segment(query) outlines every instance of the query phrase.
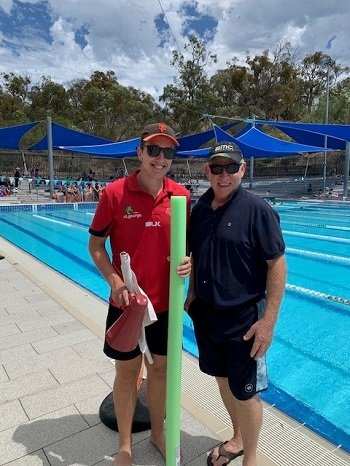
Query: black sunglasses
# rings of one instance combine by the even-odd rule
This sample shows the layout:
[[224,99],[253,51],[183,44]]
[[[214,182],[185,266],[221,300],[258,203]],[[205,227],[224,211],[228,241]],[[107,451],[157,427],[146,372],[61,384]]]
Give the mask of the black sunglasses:
[[209,168],[212,174],[217,175],[221,175],[224,171],[229,174],[234,174],[238,172],[240,168],[241,164],[232,163],[234,164],[225,165],[217,164],[209,165]]
[[151,157],[155,157],[159,156],[162,151],[164,156],[164,157],[169,160],[173,159],[176,154],[176,149],[167,147],[166,148],[160,147],[156,145],[148,145],[144,147],[146,147],[148,155]]

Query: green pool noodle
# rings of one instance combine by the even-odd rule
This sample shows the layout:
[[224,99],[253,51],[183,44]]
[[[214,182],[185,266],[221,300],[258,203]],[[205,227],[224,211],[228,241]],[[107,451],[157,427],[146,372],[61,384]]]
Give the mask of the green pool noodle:
[[166,402],[166,466],[180,466],[180,425],[181,403],[181,379],[182,357],[182,344],[183,322],[185,279],[178,276],[176,272],[177,267],[186,254],[186,229],[187,207],[187,200],[185,196],[173,196],[171,199],[171,241],[170,264],[170,282],[169,305],[168,340],[167,375]]

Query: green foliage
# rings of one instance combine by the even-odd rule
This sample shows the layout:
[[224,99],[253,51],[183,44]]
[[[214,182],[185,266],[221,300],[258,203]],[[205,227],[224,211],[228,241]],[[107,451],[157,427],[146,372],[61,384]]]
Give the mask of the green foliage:
[[164,88],[163,93],[160,97],[160,101],[165,103],[166,108],[171,112],[176,123],[179,127],[182,134],[187,134],[196,130],[201,126],[199,121],[204,114],[210,113],[217,100],[212,91],[208,77],[207,78],[206,68],[217,61],[216,55],[206,51],[204,43],[194,36],[189,36],[189,43],[184,46],[185,50],[190,55],[189,59],[186,59],[184,55],[176,51],[173,52],[173,58],[171,63],[177,70],[178,76],[174,84],[169,84]]
[[[165,86],[159,98],[161,105],[149,94],[141,90],[121,85],[114,71],[94,71],[89,79],[75,80],[64,86],[43,75],[40,82],[32,83],[30,77],[9,72],[0,74],[0,127],[30,121],[45,120],[48,115],[56,122],[75,129],[118,141],[137,137],[144,124],[154,121],[165,121],[172,125],[180,134],[185,135],[208,128],[210,121],[206,118],[209,114],[220,125],[229,119],[252,117],[290,121],[323,121],[325,115],[327,84],[329,92],[329,122],[349,124],[350,116],[350,68],[342,65],[322,52],[317,52],[298,59],[289,42],[280,42],[274,50],[251,56],[247,51],[244,63],[235,57],[230,57],[226,67],[210,74],[210,67],[217,62],[217,55],[206,49],[205,43],[195,36],[190,36],[184,47],[184,54],[174,50],[171,63],[176,73],[174,81]],[[44,130],[39,128],[27,135],[23,142],[24,148],[33,143],[35,137],[40,137]]]

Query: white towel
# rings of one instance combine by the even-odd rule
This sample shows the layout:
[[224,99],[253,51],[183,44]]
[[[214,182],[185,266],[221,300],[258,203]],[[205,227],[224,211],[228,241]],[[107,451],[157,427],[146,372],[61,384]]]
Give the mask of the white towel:
[[135,273],[132,270],[130,264],[130,255],[126,252],[120,252],[121,265],[121,269],[123,277],[124,282],[129,291],[133,293],[141,294],[147,297],[148,303],[145,314],[142,324],[141,334],[139,340],[139,346],[142,353],[146,356],[149,363],[151,364],[153,363],[153,359],[148,347],[146,339],[145,331],[145,327],[152,324],[153,322],[157,321],[157,317],[153,307],[152,303],[144,291],[139,287]]

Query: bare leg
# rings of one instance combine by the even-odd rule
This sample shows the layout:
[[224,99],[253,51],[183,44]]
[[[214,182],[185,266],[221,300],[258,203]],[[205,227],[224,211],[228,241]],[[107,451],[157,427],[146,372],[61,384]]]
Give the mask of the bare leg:
[[[241,433],[237,419],[236,412],[235,400],[229,387],[227,378],[220,377],[216,377],[221,397],[225,407],[230,417],[232,423],[233,431],[233,435],[231,439],[225,444],[225,450],[232,452],[240,452],[243,448],[243,443]],[[218,447],[216,447],[213,452],[212,459],[213,465],[218,466],[226,461],[220,457],[220,461],[216,461],[219,455],[218,452]]]
[[257,466],[257,449],[260,431],[262,424],[262,407],[259,395],[256,395],[252,398],[245,401],[239,400],[235,398],[236,415],[241,431],[244,448],[244,453],[243,466]]
[[116,361],[116,375],[113,388],[114,407],[118,425],[119,437],[119,449],[114,461],[114,466],[131,466],[132,462],[131,460],[132,430],[132,424],[137,398],[137,380],[139,375],[142,359],[141,355],[133,360],[125,361]]
[[227,410],[231,420],[233,429],[233,436],[230,442],[229,442],[232,447],[231,451],[236,452],[242,450],[243,446],[240,428],[238,423],[236,414],[235,409],[235,405],[234,398],[228,384],[228,379],[226,378],[217,377],[216,380],[218,384],[222,400]]
[[[244,453],[243,466],[256,466],[256,459],[257,447],[262,421],[262,409],[260,399],[258,395],[249,400],[244,401],[236,399],[230,390],[227,378],[216,378],[222,399],[231,419],[234,431],[232,439],[225,444],[225,450],[232,452],[238,452],[244,448]],[[226,462],[225,458],[218,458],[218,449],[216,448],[213,453],[212,461],[214,466],[220,466]]]
[[147,392],[148,404],[151,422],[151,433],[150,442],[155,445],[163,456],[165,458],[165,447],[164,424],[165,410],[166,388],[166,363],[167,359],[165,356],[153,355],[153,364],[148,364],[145,359],[147,370]]

